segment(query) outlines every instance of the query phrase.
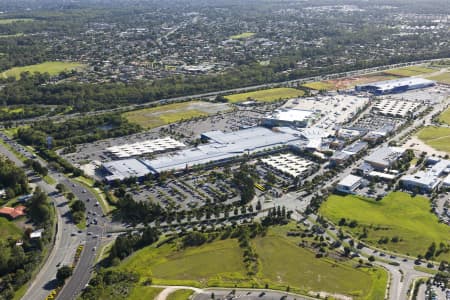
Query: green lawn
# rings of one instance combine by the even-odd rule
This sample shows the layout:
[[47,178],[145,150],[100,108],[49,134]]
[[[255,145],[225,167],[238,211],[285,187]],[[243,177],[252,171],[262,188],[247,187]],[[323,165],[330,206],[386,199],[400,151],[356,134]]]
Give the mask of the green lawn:
[[47,175],[41,178],[46,182],[46,183],[50,185],[54,185],[56,184],[56,180],[51,177],[52,176]]
[[24,108],[22,107],[17,107],[13,108],[9,107],[2,107],[0,110],[4,111],[2,112],[13,113],[20,113],[24,111]]
[[15,77],[16,79],[20,78],[20,74],[27,71],[31,73],[38,72],[42,73],[46,72],[52,75],[56,75],[64,71],[69,71],[75,69],[82,68],[83,66],[82,64],[75,62],[46,62],[39,64],[20,67],[15,67],[5,71],[0,74],[4,78],[11,77]]
[[242,251],[238,246],[237,241],[232,239],[207,244],[197,248],[189,248],[185,250],[177,251],[174,245],[166,244],[159,248],[150,247],[141,250],[126,260],[119,268],[140,273],[142,277],[152,277],[155,284],[170,284],[198,286],[207,286],[210,280],[233,283],[235,278],[243,278],[246,271],[242,259]]
[[270,102],[285,99],[300,97],[304,95],[304,91],[291,88],[271,88],[273,89],[268,89],[255,91],[251,92],[236,94],[225,96],[228,101],[233,103],[246,101],[249,100],[254,100],[264,102]]
[[164,289],[162,288],[157,288],[149,286],[137,285],[133,287],[133,288],[130,295],[127,298],[127,300],[139,300],[143,299],[147,300],[151,300],[155,299],[158,294]]
[[450,125],[450,108],[446,110],[439,115],[439,121],[447,124]]
[[23,232],[22,231],[14,222],[10,221],[4,217],[0,217],[0,239],[5,240],[9,238],[18,239],[22,236]]
[[[388,195],[378,202],[374,200],[351,195],[345,196],[332,195],[322,205],[319,213],[337,224],[341,218],[345,218],[349,220],[356,220],[359,224],[354,228],[344,227],[357,236],[363,232],[365,227],[368,232],[368,236],[365,240],[369,243],[381,248],[385,248],[389,250],[414,256],[425,253],[430,245],[433,241],[437,243],[443,242],[446,244],[450,243],[450,227],[444,224],[438,222],[438,218],[430,212],[430,204],[427,198],[420,196],[412,198],[409,194],[400,192],[393,192]],[[379,245],[378,240],[383,237],[388,237],[390,241],[386,244]],[[450,253],[443,253],[436,260],[450,259]],[[392,242],[391,238],[397,236],[400,242]]]
[[223,104],[210,103],[201,101],[192,101],[188,102],[176,103],[149,108],[148,108],[127,112],[123,114],[129,122],[138,124],[145,129],[149,129],[172,123],[178,122],[178,121],[191,119],[197,117],[207,116],[222,111],[228,110],[230,108]]
[[0,25],[9,24],[16,22],[30,22],[35,20],[31,18],[10,18],[8,19],[0,19]]
[[230,39],[247,39],[255,35],[255,33],[251,32],[243,32],[243,33],[231,36],[230,35]]
[[429,68],[422,66],[410,66],[408,67],[383,71],[386,74],[400,76],[406,77],[420,75],[436,72],[437,70],[430,68]]
[[258,274],[254,277],[248,277],[243,260],[243,253],[235,239],[219,240],[196,248],[178,249],[176,243],[164,245],[158,248],[151,246],[140,250],[122,262],[118,269],[126,271],[134,271],[139,273],[142,281],[152,277],[154,284],[183,285],[202,287],[210,286],[241,287],[264,287],[267,282],[270,288],[284,290],[289,286],[292,292],[302,293],[323,291],[354,296],[357,299],[383,299],[388,276],[385,271],[381,269],[356,268],[356,261],[336,262],[330,259],[318,259],[313,252],[298,246],[299,238],[287,238],[286,233],[292,224],[286,226],[271,228],[266,236],[252,240],[252,245],[259,257],[260,265]]
[[193,293],[193,291],[188,289],[179,289],[181,290],[177,290],[168,295],[167,300],[187,300]]
[[21,37],[26,35],[22,33],[21,33],[16,33],[16,34],[0,35],[0,38],[8,38]]
[[[270,286],[279,285],[280,287],[289,285],[292,288],[304,291],[324,291],[334,293],[349,295],[365,299],[383,299],[388,276],[383,271],[379,270],[356,269],[350,265],[344,264],[338,264],[333,261],[325,259],[316,259],[314,253],[299,247],[294,243],[284,237],[274,234],[270,234],[266,237],[254,239],[254,243],[255,249],[259,256],[261,263],[261,276],[271,282]],[[376,283],[379,279],[382,284]]]
[[434,80],[441,83],[448,84],[450,85],[450,72],[445,72],[440,74],[428,77],[427,79]]
[[310,89],[319,90],[331,90],[336,89],[335,85],[330,82],[324,81],[319,81],[317,82],[312,82],[303,84],[302,86]]
[[[418,138],[420,139],[430,146],[440,151],[444,151],[450,154],[450,128],[429,126],[420,130],[417,134]],[[443,120],[448,120],[446,112],[444,112]]]

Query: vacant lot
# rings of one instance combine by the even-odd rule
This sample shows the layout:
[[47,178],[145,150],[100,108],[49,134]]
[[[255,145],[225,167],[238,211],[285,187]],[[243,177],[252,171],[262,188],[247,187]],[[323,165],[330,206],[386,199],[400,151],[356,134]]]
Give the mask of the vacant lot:
[[450,72],[445,72],[440,74],[428,77],[427,78],[427,79],[434,80],[441,83],[450,85]]
[[411,66],[403,68],[388,70],[384,71],[383,73],[391,75],[393,75],[405,77],[421,75],[436,72],[437,70],[430,68],[429,68],[422,66]]
[[190,248],[179,251],[176,250],[176,246],[167,244],[159,248],[149,247],[141,250],[125,261],[119,268],[123,269],[135,271],[141,274],[141,277],[152,277],[155,284],[184,284],[194,286],[207,286],[209,280],[219,280],[229,284],[234,283],[236,279],[242,279],[246,271],[245,267],[242,261],[242,252],[238,245],[237,241],[232,239],[207,244],[196,248]]
[[236,94],[225,96],[227,100],[233,103],[246,101],[249,100],[254,100],[264,102],[270,102],[279,100],[283,99],[287,99],[299,97],[304,95],[304,91],[299,90],[292,88],[275,88],[271,89],[268,89],[251,92]]
[[251,32],[246,32],[236,35],[230,36],[230,39],[246,39],[251,37],[255,35],[255,33]]
[[123,114],[129,122],[138,124],[145,129],[153,128],[172,123],[178,122],[178,121],[191,119],[197,117],[207,116],[221,111],[225,111],[230,109],[229,105],[225,104],[221,104],[198,101],[191,101],[189,102],[176,103],[127,112]]
[[44,63],[20,67],[15,67],[1,73],[1,76],[5,78],[8,77],[15,77],[16,79],[20,78],[20,74],[24,72],[28,72],[33,73],[38,72],[43,73],[47,72],[51,75],[56,75],[64,71],[70,71],[74,69],[82,68],[83,66],[82,64],[74,62],[46,62]]
[[[304,291],[325,291],[331,293],[350,295],[366,299],[383,299],[387,279],[383,271],[379,270],[373,270],[369,273],[367,269],[356,269],[349,265],[341,264],[337,264],[333,261],[324,259],[317,259],[313,253],[305,249],[299,247],[294,243],[283,237],[269,234],[266,238],[257,238],[254,242],[255,249],[259,256],[261,262],[262,276],[273,284],[281,286],[287,286],[294,287]],[[381,289],[374,288],[376,280],[382,280]]]
[[30,22],[35,20],[31,18],[10,18],[8,19],[0,19],[0,25],[7,24],[9,24],[17,22]]
[[157,248],[153,246],[142,249],[127,259],[118,268],[122,270],[132,270],[140,273],[142,281],[151,276],[155,284],[186,285],[202,287],[207,286],[232,286],[250,287],[254,284],[262,288],[267,282],[270,288],[285,290],[288,285],[293,292],[300,292],[305,293],[322,291],[353,296],[357,299],[383,299],[385,287],[387,283],[387,274],[381,269],[356,268],[354,261],[340,263],[327,259],[318,259],[313,252],[298,246],[299,238],[287,238],[285,233],[289,230],[289,226],[270,228],[266,236],[257,238],[251,241],[252,246],[259,257],[259,273],[254,277],[248,277],[243,260],[243,251],[235,239],[220,240],[195,248],[190,248],[179,250],[175,244],[167,244]]
[[8,238],[17,239],[21,237],[23,233],[21,229],[17,227],[15,223],[3,217],[0,217],[0,239],[3,240],[8,240]]
[[[344,227],[352,232],[355,236],[359,236],[366,229],[367,235],[366,241],[379,247],[385,248],[389,250],[414,256],[425,253],[432,242],[436,242],[437,246],[441,242],[448,244],[450,241],[450,227],[444,224],[438,222],[438,218],[430,212],[430,204],[428,199],[420,196],[412,197],[409,194],[400,192],[393,192],[385,197],[380,201],[349,195],[344,197],[335,195],[330,196],[320,209],[320,213],[337,224],[342,217],[348,220],[356,220],[357,226],[353,228]],[[437,259],[441,260],[450,258],[450,253],[446,253],[439,256]],[[389,238],[387,243],[379,244],[378,241],[385,237]],[[397,242],[392,241],[394,237],[398,238]]]
[[[450,128],[440,127],[429,126],[422,129],[417,133],[417,137],[425,143],[430,146],[437,150],[446,152],[450,154]],[[443,120],[447,120],[447,114],[443,115]]]

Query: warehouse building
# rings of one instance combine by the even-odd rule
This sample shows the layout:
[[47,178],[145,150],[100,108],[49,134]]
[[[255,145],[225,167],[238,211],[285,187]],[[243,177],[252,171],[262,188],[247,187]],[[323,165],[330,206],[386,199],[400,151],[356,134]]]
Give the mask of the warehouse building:
[[434,81],[421,78],[409,77],[405,78],[383,81],[361,85],[356,85],[355,88],[356,91],[364,91],[369,92],[376,95],[380,95],[405,92],[409,90],[426,88],[429,87],[434,86],[436,82]]

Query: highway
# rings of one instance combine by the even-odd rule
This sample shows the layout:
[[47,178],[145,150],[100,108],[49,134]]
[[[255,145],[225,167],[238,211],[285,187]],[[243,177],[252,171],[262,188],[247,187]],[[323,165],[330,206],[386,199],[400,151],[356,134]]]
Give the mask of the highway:
[[[74,299],[81,291],[89,281],[91,275],[97,249],[104,232],[104,228],[108,222],[108,218],[104,217],[100,204],[99,206],[94,195],[80,184],[68,178],[61,173],[50,170],[48,175],[58,182],[64,184],[75,196],[86,204],[86,211],[91,221],[95,218],[98,225],[90,224],[87,230],[80,231],[71,220],[70,210],[67,199],[57,192],[56,188],[40,179],[35,180],[31,180],[44,191],[49,195],[55,207],[57,222],[57,230],[55,236],[55,242],[46,261],[44,263],[22,299],[25,300],[36,300],[45,299],[48,295],[56,286],[56,273],[59,266],[66,265],[71,265],[74,260],[76,250],[79,245],[83,244],[84,248],[72,276],[68,280],[56,299]],[[18,167],[24,167],[23,162],[12,152],[0,143],[0,152],[13,161]],[[32,153],[28,153],[27,149],[9,140],[4,134],[0,134],[1,138],[12,147],[31,158]],[[42,165],[47,165],[46,162],[38,158]]]
[[15,122],[20,124],[31,123],[37,121],[46,121],[50,120],[57,121],[64,121],[68,119],[85,116],[92,116],[110,112],[123,112],[139,108],[152,107],[150,106],[179,102],[196,99],[213,99],[219,95],[223,95],[246,92],[266,88],[270,88],[286,86],[324,80],[355,76],[359,76],[365,74],[369,74],[391,69],[408,66],[443,60],[449,58],[442,58],[440,59],[421,60],[410,62],[388,65],[375,67],[352,71],[336,73],[326,75],[316,76],[292,80],[280,82],[263,84],[224,90],[212,92],[202,93],[158,100],[145,103],[122,106],[119,108],[101,110],[84,113],[75,113],[66,115],[44,116],[20,120]]
[[96,219],[98,225],[92,224],[88,226],[86,231],[84,248],[79,261],[74,271],[72,276],[66,283],[56,299],[63,299],[61,300],[71,299],[75,299],[76,297],[86,285],[88,283],[93,270],[94,262],[96,253],[99,248],[100,242],[104,232],[104,228],[107,222],[106,217],[103,217],[103,213],[100,205],[98,205],[95,196],[93,195],[81,185],[61,175],[59,182],[60,182],[71,188],[71,189],[78,199],[82,200],[86,205],[86,211],[90,221]]
[[[56,299],[74,299],[87,284],[92,273],[96,252],[105,233],[105,228],[110,226],[109,220],[103,216],[102,207],[96,204],[96,197],[80,184],[66,177],[61,173],[49,170],[49,176],[57,181],[66,185],[75,195],[79,199],[85,202],[90,220],[96,219],[98,224],[92,224],[85,230],[80,233],[71,220],[67,200],[61,195],[55,193],[55,188],[41,180],[37,180],[36,184],[49,194],[56,208],[57,228],[54,245],[47,259],[22,299],[29,300],[37,300],[44,299],[55,286],[57,265],[72,264],[77,246],[83,243],[84,249],[72,276],[67,282]],[[157,104],[162,104],[199,98],[212,97],[223,94],[243,92],[260,88],[281,86],[294,83],[320,80],[345,76],[352,76],[365,73],[376,72],[382,69],[395,68],[421,62],[411,62],[413,63],[400,64],[318,77],[314,77],[278,83],[267,84],[202,94],[160,100],[142,105],[133,105],[118,109],[92,112],[86,115],[93,115],[110,111],[120,111]],[[401,263],[400,268],[389,265],[382,265],[391,272],[392,280],[390,291],[392,300],[399,295],[404,297],[411,281],[418,276],[429,276],[424,273],[415,271],[411,263]],[[293,210],[303,210],[309,202],[312,197],[306,197],[299,201],[299,195],[290,195],[285,199],[280,199],[281,202],[286,202],[286,207]],[[0,144],[0,152],[6,155],[19,166],[23,167],[23,163],[11,152]],[[345,176],[351,172],[351,168],[347,168],[336,177],[325,183],[321,188],[326,188],[331,186],[333,182]],[[421,120],[417,120],[412,126],[399,133],[395,137],[400,136],[414,127],[419,126]],[[429,123],[430,116],[440,110],[441,106],[437,105],[427,117],[427,123]],[[0,137],[7,143],[13,144],[2,133]],[[80,114],[72,114],[61,118],[71,118],[80,116]],[[13,147],[21,147],[21,152],[28,152],[25,148],[19,145]],[[45,161],[39,159],[42,165],[48,165]],[[404,275],[400,276],[399,268],[403,271]]]

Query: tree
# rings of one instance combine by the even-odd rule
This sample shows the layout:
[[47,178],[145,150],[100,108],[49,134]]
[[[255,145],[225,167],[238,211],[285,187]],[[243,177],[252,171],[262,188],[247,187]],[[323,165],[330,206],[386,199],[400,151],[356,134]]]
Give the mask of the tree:
[[375,261],[375,257],[373,256],[371,256],[367,259],[371,262],[374,262]]
[[71,267],[66,265],[64,265],[57,270],[56,278],[59,285],[63,285],[66,279],[70,277],[71,276],[73,271]]
[[75,199],[75,195],[71,192],[69,192],[66,197],[67,197],[68,200],[71,201],[74,199]]
[[56,186],[56,188],[60,193],[64,193],[67,189],[67,188],[64,184],[60,183],[59,182]]
[[82,201],[78,199],[79,200],[75,200],[71,205],[71,207],[72,211],[77,212],[84,212],[86,209],[85,203]]

